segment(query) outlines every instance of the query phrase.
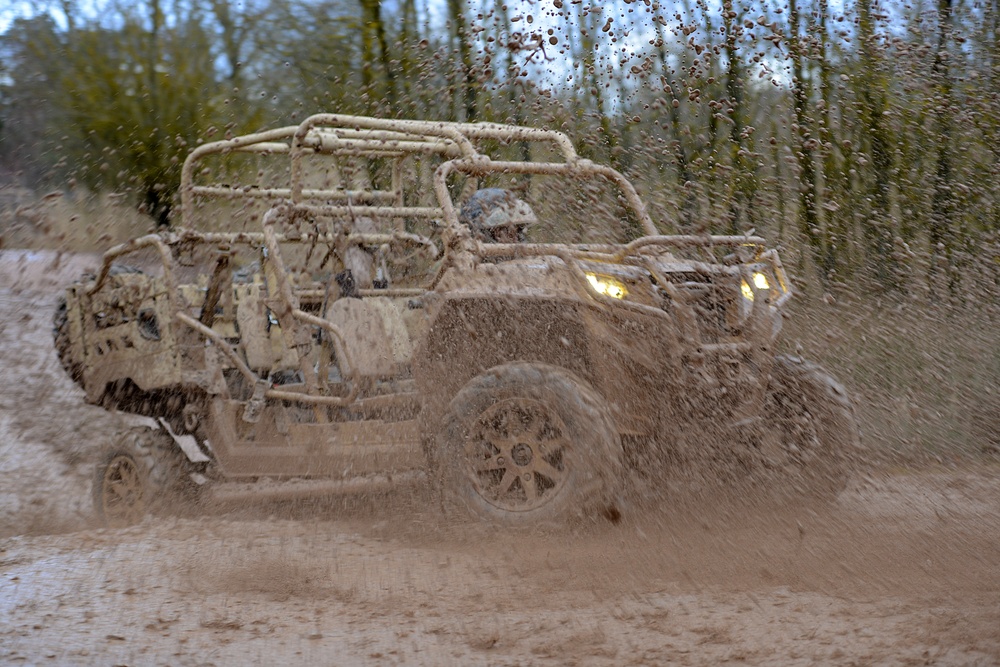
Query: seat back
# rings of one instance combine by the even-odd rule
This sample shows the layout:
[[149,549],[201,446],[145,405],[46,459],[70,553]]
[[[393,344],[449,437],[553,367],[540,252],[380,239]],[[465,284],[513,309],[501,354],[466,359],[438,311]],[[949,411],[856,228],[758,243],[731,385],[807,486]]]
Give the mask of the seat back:
[[260,284],[254,282],[247,284],[240,284],[235,287],[236,305],[236,318],[239,329],[240,343],[246,358],[248,366],[255,371],[267,372],[294,369],[298,367],[298,354],[286,345],[280,327],[275,323],[269,324],[269,316]]
[[403,318],[397,306],[391,299],[383,297],[373,297],[364,299],[350,298],[337,299],[328,309],[326,318],[343,332],[345,351],[354,370],[362,376],[378,378],[398,377],[408,371],[413,352],[413,346]]

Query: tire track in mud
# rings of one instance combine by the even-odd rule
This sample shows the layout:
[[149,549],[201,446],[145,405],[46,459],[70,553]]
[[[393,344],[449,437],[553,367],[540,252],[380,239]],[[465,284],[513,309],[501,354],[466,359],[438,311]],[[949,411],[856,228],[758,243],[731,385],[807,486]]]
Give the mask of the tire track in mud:
[[83,402],[82,393],[66,376],[52,347],[51,323],[58,291],[81,274],[94,260],[88,257],[62,256],[46,251],[0,251],[0,388],[0,498],[0,536],[23,533],[64,532],[92,524],[87,491],[93,457],[103,437],[120,427],[118,418]]
[[[927,472],[918,480],[889,478],[850,490],[833,508],[746,515],[739,521],[709,513],[683,521],[647,515],[621,524],[552,534],[492,530],[478,524],[448,524],[427,510],[391,514],[378,507],[344,512],[342,521],[322,520],[310,512],[295,520],[213,518],[153,521],[122,531],[91,530],[70,535],[10,538],[0,546],[0,627],[8,628],[1,659],[38,658],[47,642],[34,626],[60,637],[60,664],[86,664],[93,657],[130,663],[154,658],[185,664],[241,664],[303,659],[308,663],[336,658],[339,664],[719,664],[726,661],[753,664],[995,664],[1000,657],[997,559],[1000,518],[979,512],[1000,497],[995,477],[967,471]],[[911,493],[914,480],[931,502],[961,521],[937,530],[928,544],[920,529],[927,517],[921,505],[900,516],[892,496]],[[956,479],[972,479],[969,494],[955,495],[950,485]]]

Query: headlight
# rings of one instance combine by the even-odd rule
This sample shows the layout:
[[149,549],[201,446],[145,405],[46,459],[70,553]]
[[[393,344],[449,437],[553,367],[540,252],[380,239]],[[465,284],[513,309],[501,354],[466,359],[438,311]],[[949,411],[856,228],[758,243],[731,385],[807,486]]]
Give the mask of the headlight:
[[627,294],[627,291],[624,284],[610,277],[587,272],[586,277],[591,287],[599,294],[611,297],[617,299],[624,299]]
[[[768,290],[771,288],[766,274],[759,272],[755,272],[752,277],[754,285],[758,290]],[[744,297],[752,302],[754,298],[754,293],[749,284],[744,279],[741,283],[741,290]]]

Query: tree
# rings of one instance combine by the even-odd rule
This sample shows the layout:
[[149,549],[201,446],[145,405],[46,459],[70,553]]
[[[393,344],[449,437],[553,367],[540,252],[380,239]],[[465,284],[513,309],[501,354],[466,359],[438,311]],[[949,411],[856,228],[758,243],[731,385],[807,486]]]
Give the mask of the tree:
[[448,14],[448,19],[451,25],[451,36],[457,58],[455,69],[456,75],[456,89],[462,92],[457,97],[462,105],[465,122],[474,122],[478,116],[476,71],[466,13],[466,3],[462,0],[448,0],[447,4]]
[[823,266],[822,243],[816,198],[817,194],[816,169],[814,153],[816,142],[812,135],[812,121],[809,111],[811,92],[807,47],[801,33],[802,20],[796,0],[789,0],[789,24],[788,47],[792,63],[792,88],[796,130],[793,134],[793,149],[797,152],[799,168],[799,228],[811,254],[821,268],[823,275],[827,275],[828,267]]
[[740,233],[743,229],[753,226],[752,203],[756,187],[756,178],[752,160],[753,152],[749,141],[754,128],[746,128],[744,103],[745,89],[744,72],[739,53],[739,41],[743,34],[743,12],[734,11],[732,2],[728,0],[723,4],[723,22],[726,35],[725,46],[727,64],[725,112],[730,124],[730,150],[732,155],[730,161],[733,170],[732,185],[729,207],[729,232]]
[[209,126],[223,124],[224,91],[216,80],[212,37],[194,15],[167,17],[159,0],[147,0],[146,4],[122,10],[120,14],[84,21],[69,13],[71,30],[57,31],[50,19],[34,19],[42,22],[24,26],[14,37],[20,75],[33,71],[33,85],[46,88],[46,134],[58,137],[59,161],[54,165],[65,175],[94,188],[110,188],[133,192],[139,205],[162,225],[169,224],[174,192],[179,188],[180,166],[188,147],[201,139]]
[[[680,209],[679,226],[689,232],[742,231],[752,226],[768,234],[797,230],[783,240],[802,249],[829,288],[860,268],[881,289],[895,289],[912,259],[928,255],[932,272],[946,266],[952,285],[984,234],[1000,229],[1000,200],[994,184],[1000,157],[1000,0],[971,3],[937,0],[929,5],[866,0],[848,4],[814,0],[749,3],[700,0],[521,3],[455,0],[437,6],[415,0],[315,0],[299,3],[282,0],[93,0],[49,0],[25,7],[0,38],[0,150],[5,177],[48,188],[71,176],[93,187],[127,190],[160,222],[168,221],[181,159],[196,141],[298,120],[319,111],[460,120],[494,120],[566,130],[576,141],[579,153],[625,170],[667,216]],[[770,147],[761,151],[756,127],[767,134]]]
[[887,100],[887,83],[883,75],[883,69],[875,27],[875,15],[873,10],[874,0],[861,0],[858,5],[859,19],[860,61],[860,113],[864,135],[864,144],[870,153],[872,166],[870,183],[868,190],[872,203],[870,211],[863,219],[863,235],[869,261],[873,268],[875,280],[885,288],[893,287],[897,270],[894,263],[892,218],[890,197],[892,158],[890,151],[891,140],[886,122]]
[[[395,107],[397,101],[395,77],[393,69],[391,65],[385,26],[382,19],[381,6],[381,0],[359,0],[361,12],[362,30],[362,72],[363,84],[366,90],[376,90],[376,82],[379,78],[375,73],[378,66],[381,70],[381,76],[382,80],[379,87],[384,87],[386,100],[390,108]],[[378,56],[374,55],[376,44],[378,48]]]
[[169,224],[173,195],[179,187],[180,165],[188,146],[197,142],[208,127],[223,120],[220,110],[224,94],[215,79],[210,39],[201,25],[190,19],[168,27],[159,0],[149,0],[145,17],[136,12],[123,15],[124,29],[113,31],[96,26],[75,30],[65,45],[70,64],[56,82],[61,105],[72,129],[77,127],[72,158],[77,165],[74,175],[96,187],[124,187],[138,193],[147,210],[161,224]]
[[931,284],[934,285],[934,273],[940,261],[949,263],[949,274],[954,247],[951,144],[953,119],[951,108],[954,103],[952,96],[952,86],[948,64],[949,59],[948,46],[952,29],[952,0],[937,0],[938,36],[933,68],[935,95],[934,128],[939,139],[934,176],[930,230],[931,270]]
[[30,184],[38,183],[47,177],[58,160],[51,158],[51,151],[46,149],[51,143],[52,127],[65,125],[64,120],[52,102],[53,90],[52,81],[59,76],[60,60],[56,54],[45,52],[39,57],[34,45],[59,43],[58,28],[52,16],[40,15],[35,17],[17,19],[0,39],[1,59],[3,70],[0,79],[0,119],[3,125],[0,135],[0,161],[10,173]]
[[681,116],[681,101],[677,90],[680,86],[670,65],[670,56],[668,49],[669,38],[667,32],[667,21],[664,15],[654,15],[654,20],[657,26],[657,37],[656,44],[661,76],[660,84],[666,96],[665,102],[669,123],[669,128],[676,166],[677,184],[683,195],[681,214],[684,226],[690,228],[694,222],[693,218],[696,204],[690,185],[692,176],[689,164],[690,160],[684,141]]

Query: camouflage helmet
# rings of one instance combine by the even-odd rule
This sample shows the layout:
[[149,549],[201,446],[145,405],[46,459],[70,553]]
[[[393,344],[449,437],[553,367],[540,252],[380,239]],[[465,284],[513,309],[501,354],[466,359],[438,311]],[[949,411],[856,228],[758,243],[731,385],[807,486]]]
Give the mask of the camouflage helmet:
[[522,242],[525,228],[537,222],[537,218],[529,205],[515,196],[511,191],[499,188],[485,188],[475,192],[462,207],[459,214],[459,221],[469,227],[475,237],[488,242],[495,241],[492,230],[502,227],[515,227],[518,231],[518,239]]

